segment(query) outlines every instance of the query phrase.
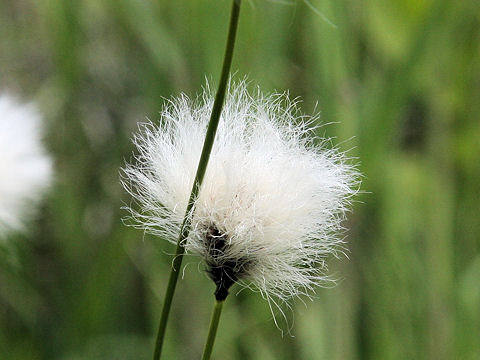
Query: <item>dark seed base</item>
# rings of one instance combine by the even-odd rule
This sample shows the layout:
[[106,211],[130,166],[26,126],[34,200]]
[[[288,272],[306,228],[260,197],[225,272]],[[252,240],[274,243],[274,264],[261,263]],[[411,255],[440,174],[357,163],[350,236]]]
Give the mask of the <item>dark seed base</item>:
[[225,300],[229,293],[228,290],[241,276],[245,271],[248,260],[242,258],[238,259],[222,259],[222,262],[216,260],[223,255],[228,246],[227,236],[223,234],[215,227],[209,227],[205,236],[206,243],[209,255],[207,263],[207,272],[209,276],[214,282],[216,286],[215,294],[216,300],[221,301]]

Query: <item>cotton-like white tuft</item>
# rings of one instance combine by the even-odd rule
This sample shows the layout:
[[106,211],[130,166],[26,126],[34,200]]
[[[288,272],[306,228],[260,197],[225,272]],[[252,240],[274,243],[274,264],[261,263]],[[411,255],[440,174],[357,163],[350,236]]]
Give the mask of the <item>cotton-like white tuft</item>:
[[[264,95],[258,91],[255,95],[249,95],[243,82],[229,88],[205,177],[192,219],[192,230],[184,245],[188,253],[199,255],[206,261],[208,275],[218,284],[220,276],[226,288],[238,280],[246,286],[254,285],[266,298],[275,297],[285,300],[297,295],[310,293],[314,286],[327,282],[325,259],[330,254],[336,255],[342,251],[341,223],[358,187],[358,175],[344,154],[327,147],[329,140],[315,137],[311,125],[319,119],[298,114],[296,101],[291,101],[286,94]],[[207,89],[200,101],[191,100],[184,95],[170,101],[161,113],[160,125],[142,124],[134,140],[139,152],[133,164],[128,164],[123,170],[123,184],[138,204],[130,209],[133,225],[176,243],[195,176],[213,103],[213,96]]]
[[21,104],[10,95],[2,94],[0,98],[0,237],[6,236],[9,232],[25,230],[25,222],[34,212],[35,207],[44,191],[51,182],[52,174],[52,161],[46,154],[41,142],[41,123],[42,119],[34,104]]

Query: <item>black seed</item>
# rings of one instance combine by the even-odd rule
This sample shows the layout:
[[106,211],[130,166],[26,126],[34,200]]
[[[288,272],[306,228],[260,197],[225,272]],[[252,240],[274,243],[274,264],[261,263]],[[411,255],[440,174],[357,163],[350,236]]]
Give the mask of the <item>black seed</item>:
[[215,296],[218,301],[224,301],[228,295],[228,290],[241,276],[250,261],[244,258],[232,259],[221,258],[225,253],[229,246],[226,234],[222,234],[217,228],[212,226],[207,229],[205,236],[205,244],[208,252],[207,269],[207,273],[216,285]]

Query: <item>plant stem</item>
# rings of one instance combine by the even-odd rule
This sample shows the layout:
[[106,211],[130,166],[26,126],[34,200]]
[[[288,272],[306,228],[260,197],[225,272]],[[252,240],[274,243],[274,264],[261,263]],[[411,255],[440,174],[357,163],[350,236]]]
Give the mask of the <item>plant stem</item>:
[[216,334],[224,301],[224,300],[220,301],[216,301],[215,304],[210,324],[207,340],[205,344],[202,360],[209,360],[212,352]]
[[194,210],[194,205],[199,193],[204,177],[218,126],[223,105],[231,66],[240,10],[241,0],[233,0],[231,11],[230,22],[222,70],[218,89],[215,98],[198,167],[179,236],[165,296],[157,335],[154,355],[153,360],[159,360],[161,355],[169,313],[179,274],[185,250],[184,243],[188,236],[191,229],[191,223]]

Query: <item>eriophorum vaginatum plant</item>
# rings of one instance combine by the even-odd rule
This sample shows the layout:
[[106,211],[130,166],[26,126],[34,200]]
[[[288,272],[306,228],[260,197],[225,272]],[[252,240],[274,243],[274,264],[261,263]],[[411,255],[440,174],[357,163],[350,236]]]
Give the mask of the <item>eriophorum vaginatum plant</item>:
[[37,204],[43,194],[44,190],[49,186],[52,178],[52,160],[47,154],[41,142],[42,134],[42,118],[34,104],[22,104],[9,94],[0,94],[0,237],[4,237],[12,232],[26,230],[26,222],[34,212]]
[[[231,286],[236,282],[253,285],[267,298],[274,297],[286,300],[297,295],[311,293],[315,286],[329,280],[326,270],[325,259],[342,251],[342,221],[358,188],[358,174],[344,154],[330,147],[330,140],[316,137],[313,126],[318,122],[318,117],[299,115],[296,102],[289,99],[287,94],[264,95],[258,90],[253,96],[247,92],[246,83],[242,82],[229,88],[203,184],[195,204],[195,211],[191,213],[192,229],[183,245],[188,253],[199,255],[205,262],[208,275],[216,285],[215,297],[219,302],[225,299]],[[147,123],[141,125],[134,141],[139,153],[132,164],[127,164],[123,171],[123,184],[139,205],[128,208],[134,225],[176,243],[193,183],[213,102],[213,96],[207,88],[200,100],[192,100],[184,95],[170,101],[161,112],[160,124]]]

